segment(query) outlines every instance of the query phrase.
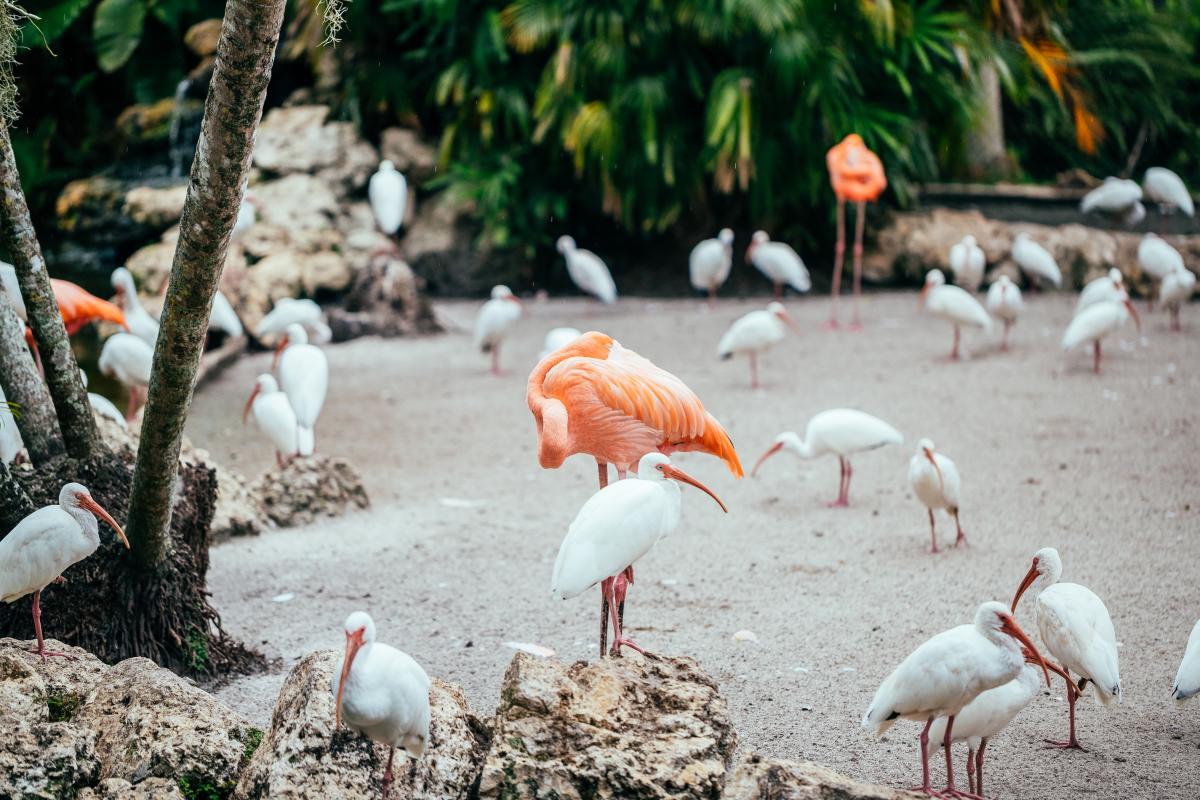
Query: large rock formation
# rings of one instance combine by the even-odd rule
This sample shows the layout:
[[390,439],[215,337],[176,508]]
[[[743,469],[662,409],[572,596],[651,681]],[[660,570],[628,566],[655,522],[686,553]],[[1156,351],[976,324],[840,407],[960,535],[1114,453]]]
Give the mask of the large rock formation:
[[282,469],[268,472],[261,477],[251,490],[259,499],[267,516],[282,528],[303,525],[324,517],[337,517],[355,508],[364,509],[369,507],[369,500],[358,471],[346,459],[325,457],[320,454],[302,458],[294,458]]
[[726,800],[904,800],[923,796],[906,791],[856,782],[828,768],[816,764],[769,759],[750,752],[744,757],[728,780],[722,798]]

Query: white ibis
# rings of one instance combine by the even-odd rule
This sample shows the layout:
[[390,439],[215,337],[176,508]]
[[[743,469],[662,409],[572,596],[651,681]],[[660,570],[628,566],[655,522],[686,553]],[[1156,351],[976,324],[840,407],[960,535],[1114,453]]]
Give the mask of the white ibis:
[[951,323],[954,331],[953,345],[949,357],[952,361],[960,358],[960,348],[961,328],[965,326],[979,328],[985,331],[991,331],[991,320],[987,312],[974,296],[960,287],[946,284],[944,275],[940,270],[934,269],[927,273],[925,283],[921,293],[921,303],[926,311]]
[[966,544],[966,537],[960,523],[959,510],[961,480],[956,465],[950,458],[936,451],[934,444],[929,438],[922,438],[918,444],[917,451],[910,460],[908,475],[909,486],[922,504],[927,508],[931,529],[932,553],[938,552],[934,510],[943,509],[954,518],[956,529],[955,547]]
[[1011,250],[1011,256],[1018,267],[1034,285],[1040,286],[1044,282],[1049,282],[1059,289],[1062,284],[1062,274],[1052,254],[1045,248],[1036,242],[1026,233],[1022,232],[1015,237]]
[[1124,290],[1123,276],[1120,270],[1113,266],[1107,274],[1089,281],[1084,287],[1080,294],[1074,313],[1078,315],[1082,310],[1098,302],[1110,301],[1116,298],[1119,293]]
[[1044,660],[1008,610],[999,602],[985,602],[977,609],[973,624],[961,625],[933,636],[909,655],[880,685],[862,721],[863,728],[873,728],[880,737],[900,718],[926,722],[919,738],[922,762],[923,792],[932,796],[944,796],[932,790],[929,773],[929,732],[938,717],[947,717],[942,741],[945,752],[947,772],[947,795],[956,796],[951,758],[951,746],[956,718],[965,707],[985,691],[1001,686],[1017,678],[1028,659],[1046,669]]
[[1190,217],[1194,216],[1194,205],[1193,200],[1186,186],[1180,177],[1171,170],[1160,167],[1152,167],[1146,170],[1143,182],[1146,199],[1159,204],[1160,213],[1167,214],[1177,210]]
[[491,371],[493,375],[500,375],[499,354],[502,341],[522,316],[522,304],[506,285],[496,285],[491,292],[491,299],[482,306],[475,320],[474,345],[485,353],[491,353]]
[[408,187],[405,176],[396,169],[392,161],[383,159],[378,169],[370,178],[368,186],[368,196],[371,208],[380,229],[386,236],[393,236],[402,227],[407,206]]
[[23,440],[16,424],[12,408],[8,404],[2,387],[0,387],[0,463],[9,464],[13,462],[24,448]]
[[[271,443],[275,449],[277,465],[284,467],[285,457],[290,458],[295,455],[311,455],[312,450],[302,451],[300,447],[297,418],[288,398],[279,388],[274,376],[264,373],[259,376],[243,410],[243,426],[249,416],[253,415],[256,427]],[[313,440],[307,439],[306,444],[311,445]]]
[[1173,687],[1173,697],[1177,702],[1181,703],[1200,693],[1200,621],[1197,621],[1191,632],[1187,642],[1184,655],[1177,672]]
[[153,347],[157,339],[160,322],[144,309],[138,297],[135,282],[131,273],[124,267],[118,267],[111,273],[111,284],[116,293],[117,304],[122,309],[129,332]]
[[8,262],[0,261],[0,285],[3,289],[9,304],[23,322],[27,322],[27,312],[20,289],[14,266]]
[[1186,268],[1181,254],[1165,240],[1153,233],[1147,233],[1139,243],[1137,254],[1138,262],[1144,272],[1151,280],[1151,289],[1147,304],[1152,309],[1155,290],[1155,284],[1162,281],[1168,275],[1180,268]]
[[[1115,630],[1108,609],[1097,595],[1082,585],[1058,582],[1062,572],[1062,561],[1056,549],[1047,547],[1036,552],[1030,568],[1017,590],[1011,605],[1014,615],[1022,595],[1032,587],[1035,598],[1036,622],[1042,642],[1048,654],[1056,660],[1066,674],[1070,725],[1068,742],[1048,742],[1063,749],[1081,749],[1075,730],[1075,701],[1089,683],[1093,684],[1097,701],[1106,705],[1120,698],[1122,692]],[[1080,677],[1074,685],[1069,678],[1072,671]]]
[[633,582],[632,566],[662,538],[675,530],[681,514],[681,493],[676,481],[692,485],[712,497],[725,512],[727,508],[711,490],[672,464],[669,456],[652,451],[640,458],[635,480],[620,480],[601,489],[586,501],[573,521],[557,555],[551,585],[552,596],[557,599],[568,599],[579,595],[598,582],[607,600],[613,632],[612,654],[617,654],[621,646],[628,646],[640,653],[645,653],[636,643],[622,636],[618,610],[623,605],[628,584]]
[[717,237],[703,240],[694,247],[689,256],[689,275],[692,286],[697,290],[707,292],[709,307],[714,307],[717,290],[726,280],[730,274],[732,262],[732,246],[734,239],[734,232],[728,228],[722,228]]
[[324,321],[324,313],[319,305],[311,299],[281,298],[274,304],[272,309],[259,323],[255,330],[255,335],[260,338],[270,335],[279,335],[285,333],[289,325],[296,324],[302,325],[314,343],[321,344],[331,340],[331,331]]
[[327,358],[319,348],[309,343],[305,328],[298,324],[291,324],[288,328],[276,351],[282,351],[278,365],[279,383],[295,413],[297,424],[297,450],[302,453],[311,453],[315,451],[315,425],[320,415],[327,394],[329,370]]
[[231,234],[231,241],[235,242],[243,238],[256,223],[257,219],[257,199],[252,191],[246,191],[239,205],[238,213]]
[[618,295],[616,287],[606,264],[593,252],[578,248],[574,239],[569,236],[560,236],[555,247],[564,257],[569,276],[579,289],[594,296],[606,305],[616,303]]
[[838,455],[841,473],[838,498],[829,507],[848,507],[849,486],[852,475],[850,456],[889,445],[902,443],[903,437],[895,428],[878,418],[858,410],[846,408],[838,408],[820,412],[811,418],[806,428],[804,441],[794,432],[782,432],[770,447],[760,458],[752,471],[752,477],[768,458],[783,450],[789,451],[804,459],[811,459],[827,454]]
[[234,339],[241,337],[244,333],[242,324],[231,303],[219,289],[214,295],[212,307],[210,313],[208,326],[210,331],[219,331]]
[[984,251],[977,245],[975,237],[969,234],[951,248],[949,255],[949,265],[954,277],[954,282],[961,287],[971,292],[977,291],[982,282],[986,263]]
[[[112,421],[119,425],[122,429],[128,430],[128,424],[126,418],[109,399],[96,393],[88,392],[89,403],[94,414]],[[87,388],[89,380],[86,372],[81,368],[79,372],[82,384]]]
[[1000,319],[1003,325],[1003,334],[1001,350],[1007,351],[1010,329],[1024,308],[1021,292],[1018,286],[1006,275],[1001,275],[989,288],[986,299],[986,307],[991,316]]
[[548,331],[544,339],[542,351],[539,357],[539,361],[554,352],[572,342],[581,335],[581,331],[572,327],[557,327]]
[[1131,315],[1140,334],[1140,320],[1125,291],[1121,290],[1113,299],[1096,303],[1086,308],[1074,317],[1066,329],[1062,341],[1062,350],[1067,351],[1079,345],[1092,343],[1094,351],[1094,373],[1100,374],[1101,350],[1101,341],[1120,328]]
[[65,581],[60,575],[69,567],[93,554],[100,545],[97,515],[113,529],[126,547],[130,546],[121,527],[92,497],[86,487],[76,483],[68,483],[61,488],[58,504],[44,507],[27,516],[0,541],[0,600],[11,603],[26,595],[33,594],[32,610],[38,653],[45,660],[48,656],[71,657],[65,653],[46,651],[41,626],[40,594],[50,583]]
[[807,269],[803,261],[793,248],[782,242],[772,241],[766,232],[761,230],[754,233],[745,257],[748,261],[773,282],[775,300],[781,300],[784,284],[801,293],[811,290],[811,280]]
[[393,761],[397,746],[414,759],[422,757],[429,742],[431,715],[429,695],[431,680],[421,666],[407,654],[389,645],[377,642],[374,622],[366,612],[358,611],[349,615],[344,624],[345,652],[332,677],[331,689],[335,697],[335,730],[341,727],[343,720],[350,729],[389,747],[389,755],[382,781],[382,798],[388,797],[393,777]]
[[763,310],[751,311],[735,321],[721,338],[718,347],[718,357],[723,360],[727,360],[740,353],[746,353],[749,357],[751,376],[751,388],[759,389],[757,366],[757,356],[784,339],[786,334],[786,325],[799,333],[799,328],[787,313],[783,305],[778,302],[772,302]]
[[129,396],[126,414],[126,421],[133,421],[145,398],[145,392],[150,380],[154,352],[152,347],[142,339],[129,333],[116,333],[106,339],[102,348],[98,365],[101,373],[118,381],[128,389]]
[[1180,316],[1181,305],[1191,298],[1196,286],[1196,275],[1184,267],[1179,267],[1164,277],[1160,285],[1159,294],[1160,306],[1170,312],[1171,320],[1171,329],[1177,332],[1181,331]]
[[1141,202],[1143,194],[1142,189],[1135,181],[1110,176],[1099,186],[1087,193],[1082,199],[1080,209],[1083,214],[1098,212],[1119,219],[1128,225],[1134,225],[1145,217],[1145,209]]

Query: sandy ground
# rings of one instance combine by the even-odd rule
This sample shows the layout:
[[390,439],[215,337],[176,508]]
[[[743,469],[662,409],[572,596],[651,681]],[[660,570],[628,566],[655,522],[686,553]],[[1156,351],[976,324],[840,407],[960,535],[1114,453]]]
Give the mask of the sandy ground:
[[[834,334],[818,329],[827,308],[822,298],[788,301],[803,330],[764,359],[765,391],[750,391],[745,361],[716,362],[715,344],[728,323],[761,302],[725,302],[712,314],[693,301],[653,302],[625,298],[615,311],[572,300],[531,305],[503,355],[509,374],[493,379],[463,331],[416,341],[363,340],[329,349],[333,378],[317,444],[324,452],[348,457],[365,472],[373,510],[309,529],[282,531],[213,548],[210,584],[227,629],[288,667],[310,650],[342,646],[341,623],[350,611],[364,607],[376,618],[381,638],[408,651],[432,673],[462,684],[479,713],[490,713],[515,640],[553,647],[563,659],[594,658],[599,594],[554,603],[547,588],[557,548],[578,508],[595,489],[595,463],[577,456],[556,472],[537,468],[534,425],[524,401],[525,382],[546,330],[557,325],[602,329],[684,379],[727,426],[748,469],[780,430],[802,430],[809,416],[827,407],[852,406],[880,415],[906,434],[906,443],[857,457],[849,509],[825,508],[837,491],[837,461],[776,457],[757,478],[736,481],[711,457],[683,453],[678,462],[717,491],[731,508],[726,517],[703,495],[686,489],[681,527],[640,562],[628,614],[634,637],[652,651],[696,656],[723,686],[745,750],[826,763],[861,779],[903,785],[919,779],[915,723],[900,722],[880,743],[858,725],[880,680],[924,638],[970,619],[981,600],[1010,600],[1036,548],[1053,544],[1064,557],[1066,579],[1087,584],[1107,602],[1117,628],[1126,698],[1121,706],[1080,705],[1080,736],[1089,753],[1044,750],[1043,736],[1065,737],[1067,718],[1061,681],[989,747],[989,796],[1195,798],[1200,777],[1200,702],[1177,709],[1168,696],[1189,630],[1200,614],[1200,496],[1197,485],[1200,379],[1200,308],[1188,309],[1189,333],[1169,335],[1163,315],[1152,316],[1140,340],[1130,325],[1110,346],[1104,376],[1090,373],[1090,353],[1061,354],[1057,344],[1075,300],[1066,296],[1036,296],[1013,334],[1013,352],[1000,354],[979,335],[966,335],[972,359],[948,364],[949,326],[917,314],[915,294],[874,295],[865,301],[866,332]],[[237,421],[254,376],[270,363],[263,354],[244,360],[198,395],[188,432],[219,459],[251,476],[271,465],[269,449]],[[932,556],[925,513],[906,488],[907,462],[920,437],[931,436],[963,473],[963,519],[971,547]],[[237,680],[219,694],[264,726],[284,671]],[[443,317],[467,327],[477,304],[442,305]],[[940,516],[941,543],[953,542],[953,525]],[[1020,619],[1033,631],[1032,606],[1025,602]],[[733,639],[742,629],[756,634],[757,642]]]

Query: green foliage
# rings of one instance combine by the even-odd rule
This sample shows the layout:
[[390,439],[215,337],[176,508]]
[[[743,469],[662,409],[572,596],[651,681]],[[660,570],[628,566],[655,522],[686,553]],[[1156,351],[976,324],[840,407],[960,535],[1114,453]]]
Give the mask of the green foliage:
[[226,800],[232,793],[235,787],[234,783],[230,782],[218,785],[205,778],[192,774],[179,777],[178,782],[180,792],[186,800]]
[[204,632],[193,626],[189,631],[186,640],[190,656],[189,669],[196,673],[203,673],[208,663],[207,641]]
[[147,8],[144,0],[100,0],[95,12],[93,31],[94,44],[99,65],[104,72],[111,73],[124,66],[140,42],[142,36]]
[[47,697],[48,717],[48,722],[60,722],[73,720],[82,701],[81,697],[73,695],[62,695],[52,694]]
[[244,743],[244,749],[241,763],[243,767],[250,761],[260,745],[264,736],[264,732],[260,729],[251,726],[246,733]]

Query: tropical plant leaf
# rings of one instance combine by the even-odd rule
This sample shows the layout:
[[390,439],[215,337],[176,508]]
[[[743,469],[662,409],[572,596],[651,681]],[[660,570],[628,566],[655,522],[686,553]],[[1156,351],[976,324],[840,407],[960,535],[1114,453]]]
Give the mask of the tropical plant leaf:
[[147,9],[146,0],[101,0],[96,9],[93,27],[93,40],[99,65],[103,72],[111,73],[121,68],[129,59],[141,41]]
[[21,29],[21,46],[30,48],[40,46],[48,46],[58,40],[83,13],[91,4],[93,0],[65,0],[38,12],[39,19],[35,22],[31,20],[26,20]]

